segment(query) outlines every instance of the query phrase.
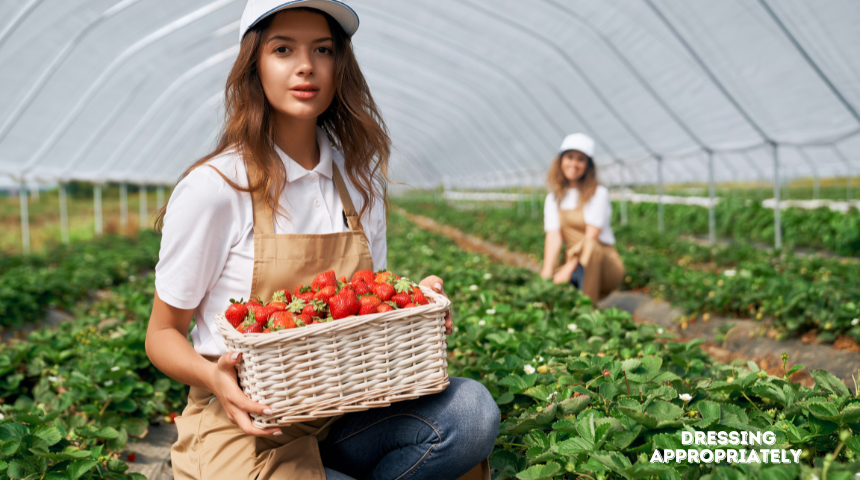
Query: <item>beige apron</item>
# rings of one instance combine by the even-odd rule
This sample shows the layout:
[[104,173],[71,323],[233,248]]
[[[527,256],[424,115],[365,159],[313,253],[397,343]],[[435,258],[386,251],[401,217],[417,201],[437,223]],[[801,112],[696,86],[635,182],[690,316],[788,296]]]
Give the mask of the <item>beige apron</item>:
[[[230,421],[220,401],[209,392],[191,386],[186,409],[176,420],[179,436],[171,451],[173,470],[176,480],[236,480],[240,479],[277,480],[326,480],[317,442],[326,438],[332,422],[340,417],[319,419],[282,428],[283,435],[272,437],[255,437],[244,434],[239,427]],[[277,290],[310,283],[317,274],[330,269],[349,278],[358,270],[373,270],[373,264],[367,240],[345,184],[337,166],[333,163],[333,179],[346,215],[349,231],[329,234],[274,234],[274,214],[260,193],[253,195],[255,257],[251,294],[266,300]],[[475,477],[463,477],[469,480],[490,479],[487,461],[471,472],[486,473]]]
[[560,210],[561,228],[562,237],[568,248],[566,252],[566,262],[570,262],[574,257],[578,257],[580,262],[586,271],[581,291],[595,302],[596,302],[621,285],[625,274],[624,264],[614,245],[605,245],[594,239],[585,239],[586,224],[582,207],[572,210]]

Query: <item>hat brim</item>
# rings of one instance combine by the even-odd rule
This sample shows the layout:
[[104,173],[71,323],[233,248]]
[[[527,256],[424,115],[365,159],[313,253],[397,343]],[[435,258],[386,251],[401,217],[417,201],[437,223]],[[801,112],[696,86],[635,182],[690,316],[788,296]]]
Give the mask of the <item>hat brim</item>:
[[355,34],[359,27],[360,22],[357,14],[352,8],[345,4],[336,0],[292,0],[284,3],[272,9],[260,16],[250,24],[242,34],[242,37],[255,26],[268,17],[285,10],[293,8],[310,8],[322,11],[332,16],[344,30],[347,35],[351,37]]

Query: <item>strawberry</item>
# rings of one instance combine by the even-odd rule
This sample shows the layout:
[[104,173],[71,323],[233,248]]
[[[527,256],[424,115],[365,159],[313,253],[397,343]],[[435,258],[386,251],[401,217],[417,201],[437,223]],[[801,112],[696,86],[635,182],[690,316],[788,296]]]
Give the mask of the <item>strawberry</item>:
[[269,302],[266,306],[266,307],[273,308],[277,311],[285,311],[287,307],[287,303],[276,301],[272,301],[274,302]]
[[266,334],[271,333],[272,330],[269,328],[265,328],[267,329],[264,329],[262,333]]
[[378,283],[372,287],[373,293],[380,297],[381,301],[386,301],[390,300],[395,293],[395,288],[391,284],[385,283]]
[[339,283],[340,284],[344,284],[348,283],[345,276],[342,276],[337,279]]
[[418,306],[414,303],[411,303],[411,302],[407,304],[402,308],[413,308]]
[[404,308],[406,304],[407,304],[413,301],[409,294],[405,292],[401,292],[396,294],[391,297],[391,300],[395,302],[400,308]]
[[377,306],[376,312],[379,313],[384,313],[394,310],[396,309],[387,303],[384,303]]
[[378,306],[382,304],[382,301],[375,295],[365,295],[359,299],[361,306],[359,313],[359,315],[364,315],[368,314],[375,313]]
[[368,283],[361,279],[362,278],[358,278],[353,280],[351,284],[354,290],[357,295],[363,295],[371,292],[371,289]]
[[302,327],[313,324],[313,323],[317,323],[314,318],[304,314],[300,314],[295,317],[295,322],[297,327]]
[[134,463],[136,460],[136,455],[133,451],[131,454],[130,452],[127,456],[128,461]]
[[248,308],[244,305],[242,300],[236,301],[234,299],[230,299],[231,304],[225,312],[225,317],[231,325],[235,328],[247,318],[248,314]]
[[394,278],[394,274],[392,272],[385,270],[380,270],[377,274],[374,280],[377,283],[383,283],[388,282]]
[[312,301],[315,292],[312,287],[306,286],[298,286],[295,291],[295,297],[298,299],[303,299],[306,303]]
[[261,324],[256,322],[246,328],[242,333],[245,334],[260,333],[264,332]]
[[265,306],[261,307],[258,307],[248,310],[253,313],[254,319],[258,324],[262,325],[266,324],[270,316],[278,310],[273,307]]
[[413,302],[419,305],[426,305],[430,303],[426,298],[422,291],[418,287],[414,287],[413,293],[412,294]]
[[319,300],[312,300],[302,311],[302,313],[311,317],[319,317],[323,315],[326,309],[327,305],[323,301]]
[[264,304],[262,301],[259,296],[254,296],[246,303],[246,307],[250,309],[253,306],[263,306]]
[[296,328],[296,324],[293,314],[289,312],[275,312],[270,319],[270,324],[272,329],[276,331],[284,329],[289,329]]
[[314,300],[319,300],[328,305],[328,300],[333,296],[337,294],[337,289],[332,286],[325,286],[317,292],[314,296]]
[[274,293],[272,299],[275,302],[282,302],[288,305],[292,301],[292,297],[291,293],[287,290],[279,290]]
[[326,286],[331,286],[337,288],[338,285],[334,270],[330,270],[317,275],[313,280],[311,286],[314,291],[318,291]]
[[361,308],[361,304],[356,295],[350,292],[341,292],[341,293],[331,298],[329,304],[332,318],[336,320],[359,313]]
[[352,277],[352,281],[354,284],[356,280],[361,279],[368,285],[372,284],[374,282],[375,276],[371,270],[362,270],[356,272]]

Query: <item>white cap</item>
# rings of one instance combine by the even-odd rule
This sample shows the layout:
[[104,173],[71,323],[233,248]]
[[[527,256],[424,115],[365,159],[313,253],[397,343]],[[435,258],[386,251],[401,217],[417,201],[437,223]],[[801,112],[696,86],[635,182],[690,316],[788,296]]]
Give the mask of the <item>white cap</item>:
[[595,148],[595,143],[592,138],[582,133],[576,133],[567,136],[564,140],[559,151],[560,154],[570,150],[576,150],[583,153],[589,157],[593,157]]
[[265,18],[286,9],[303,7],[317,9],[330,15],[339,23],[349,37],[352,37],[359,27],[359,19],[357,13],[350,7],[344,3],[336,0],[295,0],[291,1],[279,0],[249,0],[243,13],[240,23],[240,42],[248,30]]

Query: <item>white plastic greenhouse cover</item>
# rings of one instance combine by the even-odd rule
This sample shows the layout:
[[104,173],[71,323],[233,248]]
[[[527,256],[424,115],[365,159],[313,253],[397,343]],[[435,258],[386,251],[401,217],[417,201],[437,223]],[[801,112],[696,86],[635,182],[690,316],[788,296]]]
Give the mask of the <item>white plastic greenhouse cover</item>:
[[[487,187],[539,183],[563,136],[576,130],[591,134],[599,142],[596,157],[604,184],[654,183],[660,170],[665,181],[701,181],[708,178],[708,155],[712,153],[716,180],[773,180],[776,157],[781,177],[855,175],[860,168],[860,0],[357,0],[349,2],[361,16],[361,26],[354,40],[361,64],[392,133],[397,153],[391,161],[395,179],[417,186]],[[238,50],[238,22],[246,0],[0,0],[0,172],[18,180],[80,180],[172,184],[189,164],[212,149],[222,117],[223,84]]]

